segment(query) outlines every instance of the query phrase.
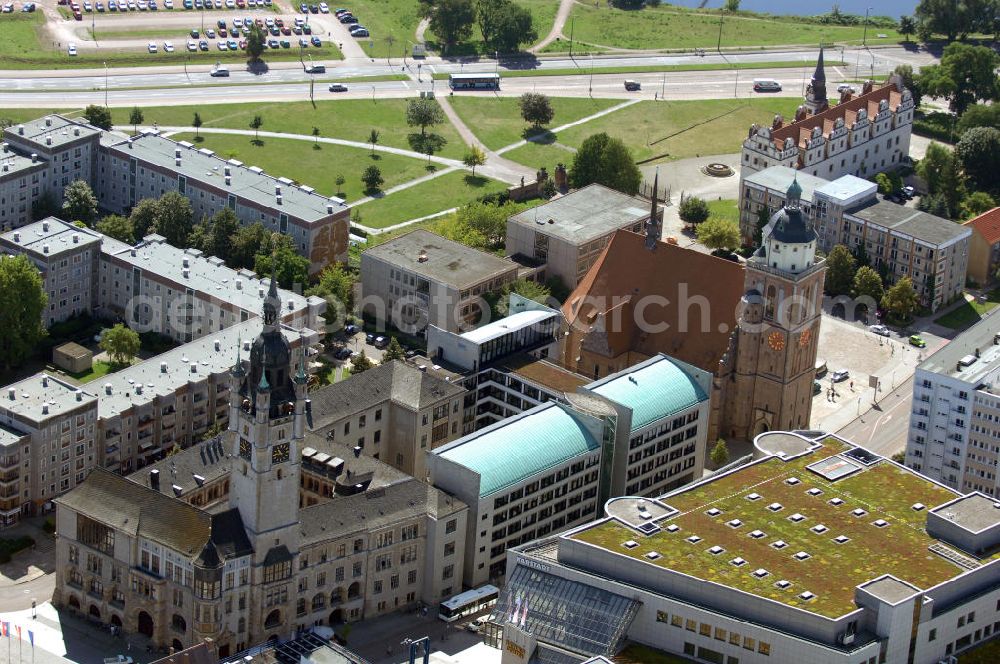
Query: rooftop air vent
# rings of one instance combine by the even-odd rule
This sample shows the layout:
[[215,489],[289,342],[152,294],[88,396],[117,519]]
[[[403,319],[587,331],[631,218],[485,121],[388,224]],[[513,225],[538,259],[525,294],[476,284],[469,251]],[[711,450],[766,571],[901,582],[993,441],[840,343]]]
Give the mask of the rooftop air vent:
[[167,373],[167,362],[165,361],[161,361],[160,364],[160,372],[163,373]]
[[191,362],[190,365],[190,372],[193,373],[197,373],[197,366],[198,366],[196,362]]
[[108,396],[112,394],[112,384],[110,383],[106,383],[104,387],[105,387],[105,392]]
[[43,221],[42,223],[42,227],[44,232],[48,232],[50,228],[49,222],[47,221]]

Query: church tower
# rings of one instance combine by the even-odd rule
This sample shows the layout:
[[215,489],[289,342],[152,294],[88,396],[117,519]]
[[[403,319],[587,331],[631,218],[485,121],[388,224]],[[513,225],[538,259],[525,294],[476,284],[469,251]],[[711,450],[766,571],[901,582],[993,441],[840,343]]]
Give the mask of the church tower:
[[[307,380],[304,351],[295,358],[281,330],[279,318],[280,301],[273,276],[263,306],[263,329],[251,344],[248,367],[244,365],[241,346],[231,376],[229,434],[231,438],[233,461],[230,476],[230,506],[238,510],[253,550],[252,584],[273,584],[286,579],[290,585],[298,549],[298,523],[300,458],[304,427]],[[259,640],[275,634],[288,635],[294,616],[288,608],[271,604],[265,609],[251,602],[250,634]],[[294,600],[294,588],[287,593]]]
[[820,47],[816,68],[806,92],[805,105],[810,114],[814,115],[826,110],[830,107],[827,96],[825,72],[824,67],[824,55],[823,48]]
[[724,398],[721,435],[749,439],[767,430],[800,429],[809,427],[825,273],[825,260],[815,257],[817,235],[800,208],[801,188],[795,179],[787,191],[785,207],[774,214],[763,231],[763,244],[747,262],[742,310],[732,349],[732,363]]

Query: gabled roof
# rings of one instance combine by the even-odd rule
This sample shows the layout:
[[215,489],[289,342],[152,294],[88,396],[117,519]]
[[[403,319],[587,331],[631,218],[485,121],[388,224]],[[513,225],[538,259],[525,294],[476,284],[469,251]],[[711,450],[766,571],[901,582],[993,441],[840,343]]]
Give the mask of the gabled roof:
[[990,245],[1000,242],[1000,207],[996,207],[974,218],[964,222],[964,225],[972,229]]
[[[563,313],[572,330],[584,332],[583,346],[612,358],[632,350],[650,356],[661,352],[714,374],[728,346],[731,331],[735,328],[737,307],[744,290],[744,268],[737,263],[660,241],[653,251],[646,249],[644,235],[618,230],[601,255],[563,305]],[[636,323],[638,307],[646,297],[665,297],[669,304],[661,306],[652,301],[641,313],[650,327],[666,324],[666,328],[653,334],[645,333]],[[566,349],[567,356],[580,353],[580,345],[576,343]],[[711,305],[704,310],[696,303],[702,297]],[[701,329],[702,313],[709,319],[705,330]]]
[[210,537],[212,517],[207,513],[182,501],[177,500],[98,467],[93,470],[75,489],[56,499],[56,503],[116,529],[156,541],[192,558],[199,554]]
[[562,404],[549,402],[497,423],[439,448],[432,453],[474,471],[480,475],[479,497],[486,497],[575,457],[597,449],[600,443],[583,422],[581,416]]

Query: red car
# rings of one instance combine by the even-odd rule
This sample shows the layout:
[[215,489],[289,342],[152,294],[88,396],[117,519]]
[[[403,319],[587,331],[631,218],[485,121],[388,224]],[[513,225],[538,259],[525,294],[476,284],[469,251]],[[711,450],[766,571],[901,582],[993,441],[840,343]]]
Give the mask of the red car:
[[283,35],[289,35],[291,34],[291,30],[287,26],[283,26],[279,29]]
[[274,20],[275,25],[282,27],[284,26],[284,22],[282,18],[279,17]]
[[76,21],[82,21],[82,15],[79,10],[74,10],[73,15]]

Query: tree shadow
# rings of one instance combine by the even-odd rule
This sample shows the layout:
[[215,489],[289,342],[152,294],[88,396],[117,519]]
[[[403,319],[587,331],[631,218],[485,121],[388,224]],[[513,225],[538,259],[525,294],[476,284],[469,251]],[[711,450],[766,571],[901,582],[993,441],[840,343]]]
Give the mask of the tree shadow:
[[369,154],[369,158],[375,161],[377,161],[381,160],[382,156],[379,154],[374,152]]
[[474,175],[468,174],[464,176],[464,181],[467,186],[479,188],[485,186],[489,181],[489,179],[483,176],[479,175]]
[[384,191],[380,188],[366,188],[364,191],[365,195],[374,199],[382,199],[385,195]]
[[266,142],[262,139],[258,138],[254,138],[250,140],[250,143],[256,147],[264,147],[265,143]]
[[424,154],[433,154],[440,151],[448,141],[444,137],[434,133],[428,133],[424,134],[416,133],[412,133],[407,136],[408,143],[412,150]]
[[315,150],[321,150],[323,149],[321,145],[317,143],[314,143],[312,149]]
[[436,172],[438,169],[437,165],[433,163],[429,163],[424,166],[426,171],[431,172]]
[[557,137],[555,133],[543,127],[538,128],[532,127],[527,127],[522,132],[522,138],[533,143],[541,145],[551,145],[556,141]]
[[249,60],[247,63],[247,71],[255,75],[264,75],[269,71],[269,67],[265,61],[261,60]]
[[199,143],[204,142],[205,138],[203,136],[197,135],[193,139],[195,143]]

